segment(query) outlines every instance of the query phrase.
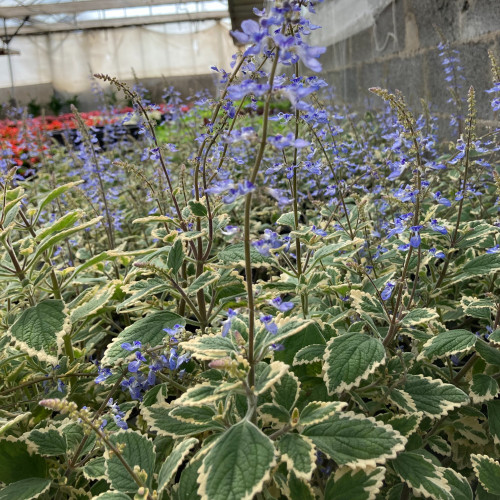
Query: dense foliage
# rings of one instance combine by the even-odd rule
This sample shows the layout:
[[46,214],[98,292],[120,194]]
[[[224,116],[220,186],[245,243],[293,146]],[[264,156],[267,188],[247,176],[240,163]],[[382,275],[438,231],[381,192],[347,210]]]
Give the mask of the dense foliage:
[[[400,94],[372,88],[380,100],[380,110],[357,115],[335,104],[321,77],[300,75],[300,69],[319,72],[322,49],[307,46],[306,36],[315,27],[304,16],[307,2],[285,1],[255,22],[247,20],[235,37],[248,48],[234,58],[230,74],[219,68],[222,90],[217,101],[200,94],[189,111],[172,88],[164,94],[170,110],[161,125],[153,121],[155,109],[139,86],[132,89],[105,74],[95,77],[111,82],[131,103],[140,134],[132,138],[115,119],[98,131],[74,110],[77,133],[60,146],[25,117],[24,154],[35,153],[28,172],[19,170],[19,153],[4,140],[1,147],[0,274],[0,372],[0,470],[0,499],[264,499],[405,499],[419,496],[438,499],[500,499],[500,389],[499,209],[500,182],[496,131],[476,133],[475,90],[469,89],[465,117],[454,113],[452,126],[462,133],[445,141],[438,139],[437,120],[426,105],[412,113]],[[500,74],[493,58],[493,108],[497,107]],[[446,57],[444,78],[458,58]]]

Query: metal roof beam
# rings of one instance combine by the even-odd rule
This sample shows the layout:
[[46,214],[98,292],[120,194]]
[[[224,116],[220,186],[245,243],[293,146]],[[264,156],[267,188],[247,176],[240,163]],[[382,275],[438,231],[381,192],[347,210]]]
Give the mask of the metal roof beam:
[[[189,13],[153,16],[143,16],[123,18],[81,21],[74,24],[58,23],[48,23],[36,25],[25,25],[17,34],[17,36],[37,35],[58,32],[76,31],[125,27],[130,26],[139,26],[155,24],[160,24],[180,22],[188,22],[208,20],[219,20],[228,17],[228,11],[206,11],[208,12]],[[7,28],[7,35],[15,32],[16,28]]]
[[[67,14],[76,14],[87,11],[115,9],[164,5],[181,4],[186,3],[186,0],[83,0],[81,1],[75,1],[56,3],[44,3],[6,7],[0,7],[0,18],[22,18],[26,16]],[[187,0],[190,2],[200,2],[204,0]]]

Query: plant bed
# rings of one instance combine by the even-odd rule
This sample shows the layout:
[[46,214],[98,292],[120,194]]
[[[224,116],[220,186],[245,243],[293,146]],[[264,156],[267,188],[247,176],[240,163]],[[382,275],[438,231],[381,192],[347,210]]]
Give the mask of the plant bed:
[[[140,133],[135,141],[101,148],[93,124],[75,110],[74,119],[80,139],[76,144],[45,141],[37,173],[29,182],[15,175],[17,153],[2,144],[0,234],[0,398],[0,498],[271,499],[492,498],[499,494],[500,251],[498,131],[476,134],[475,89],[467,91],[467,116],[459,118],[462,134],[438,143],[436,121],[427,107],[410,110],[400,93],[371,89],[388,106],[357,115],[323,97],[319,55],[324,51],[306,44],[308,2],[291,1],[259,14],[260,21],[245,21],[234,37],[247,48],[237,56],[230,74],[220,69],[223,90],[216,100],[197,95],[196,105],[159,125],[150,118],[153,108],[136,90],[108,75],[95,75],[131,100]],[[271,115],[271,106],[286,95],[293,108]],[[278,63],[291,65],[292,78],[278,74]],[[500,71],[492,55],[493,83],[500,81]],[[247,103],[262,108],[262,114],[243,112]],[[27,127],[23,147],[33,144]],[[319,76],[304,76],[304,66]]]

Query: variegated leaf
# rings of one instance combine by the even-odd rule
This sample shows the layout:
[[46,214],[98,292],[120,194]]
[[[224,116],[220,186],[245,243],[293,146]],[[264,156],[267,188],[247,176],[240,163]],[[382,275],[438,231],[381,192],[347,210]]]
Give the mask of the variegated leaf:
[[264,484],[270,477],[271,468],[275,465],[275,450],[272,440],[248,420],[243,420],[228,429],[217,440],[206,454],[198,471],[198,494],[203,498],[214,500],[237,500],[250,499],[260,492]]
[[325,499],[346,500],[375,500],[383,484],[386,470],[384,467],[351,468],[346,466],[342,466],[337,469],[334,474],[329,477],[325,489]]
[[370,418],[350,412],[336,413],[326,421],[305,427],[302,434],[310,438],[319,449],[328,455],[340,465],[363,468],[369,466],[374,466],[385,463],[388,459],[395,458],[398,453],[404,449],[407,439],[389,426]]
[[295,433],[290,433],[282,436],[278,443],[278,449],[281,455],[281,460],[287,464],[288,470],[293,471],[298,478],[309,481],[316,466],[315,448],[313,442],[308,438]]
[[431,418],[438,418],[447,414],[452,410],[468,403],[470,398],[460,389],[451,384],[446,384],[438,379],[434,379],[420,375],[407,375],[404,391],[411,397],[418,411]]
[[159,472],[158,479],[158,492],[162,492],[174,476],[176,472],[191,450],[198,442],[198,440],[194,438],[189,438],[180,442],[171,452],[163,464]]
[[371,374],[375,372],[377,368],[385,362],[385,349],[382,343],[377,339],[361,333],[347,333],[347,334],[332,338],[328,343],[324,356],[324,378],[330,395],[335,393],[339,394],[354,387],[356,387]]
[[472,454],[471,459],[472,465],[477,478],[487,492],[494,495],[500,495],[500,463],[496,461],[492,458],[486,455]]

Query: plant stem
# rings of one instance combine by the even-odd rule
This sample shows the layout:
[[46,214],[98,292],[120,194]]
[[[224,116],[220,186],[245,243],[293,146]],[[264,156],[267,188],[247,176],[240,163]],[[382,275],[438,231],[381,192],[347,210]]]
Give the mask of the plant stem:
[[[244,225],[245,274],[248,299],[249,320],[248,341],[248,361],[250,366],[248,377],[248,384],[252,392],[255,384],[254,340],[255,332],[255,319],[254,302],[252,278],[252,265],[250,253],[251,248],[250,237],[250,220],[252,197],[252,192],[249,192],[245,198]],[[262,135],[259,148],[250,177],[250,181],[253,185],[256,180],[262,160],[267,141],[268,118],[269,116],[270,102],[279,55],[279,49],[276,49],[275,57],[272,66],[269,78],[270,88],[267,93],[264,106]],[[256,412],[254,411],[251,417],[252,422],[256,423]]]

